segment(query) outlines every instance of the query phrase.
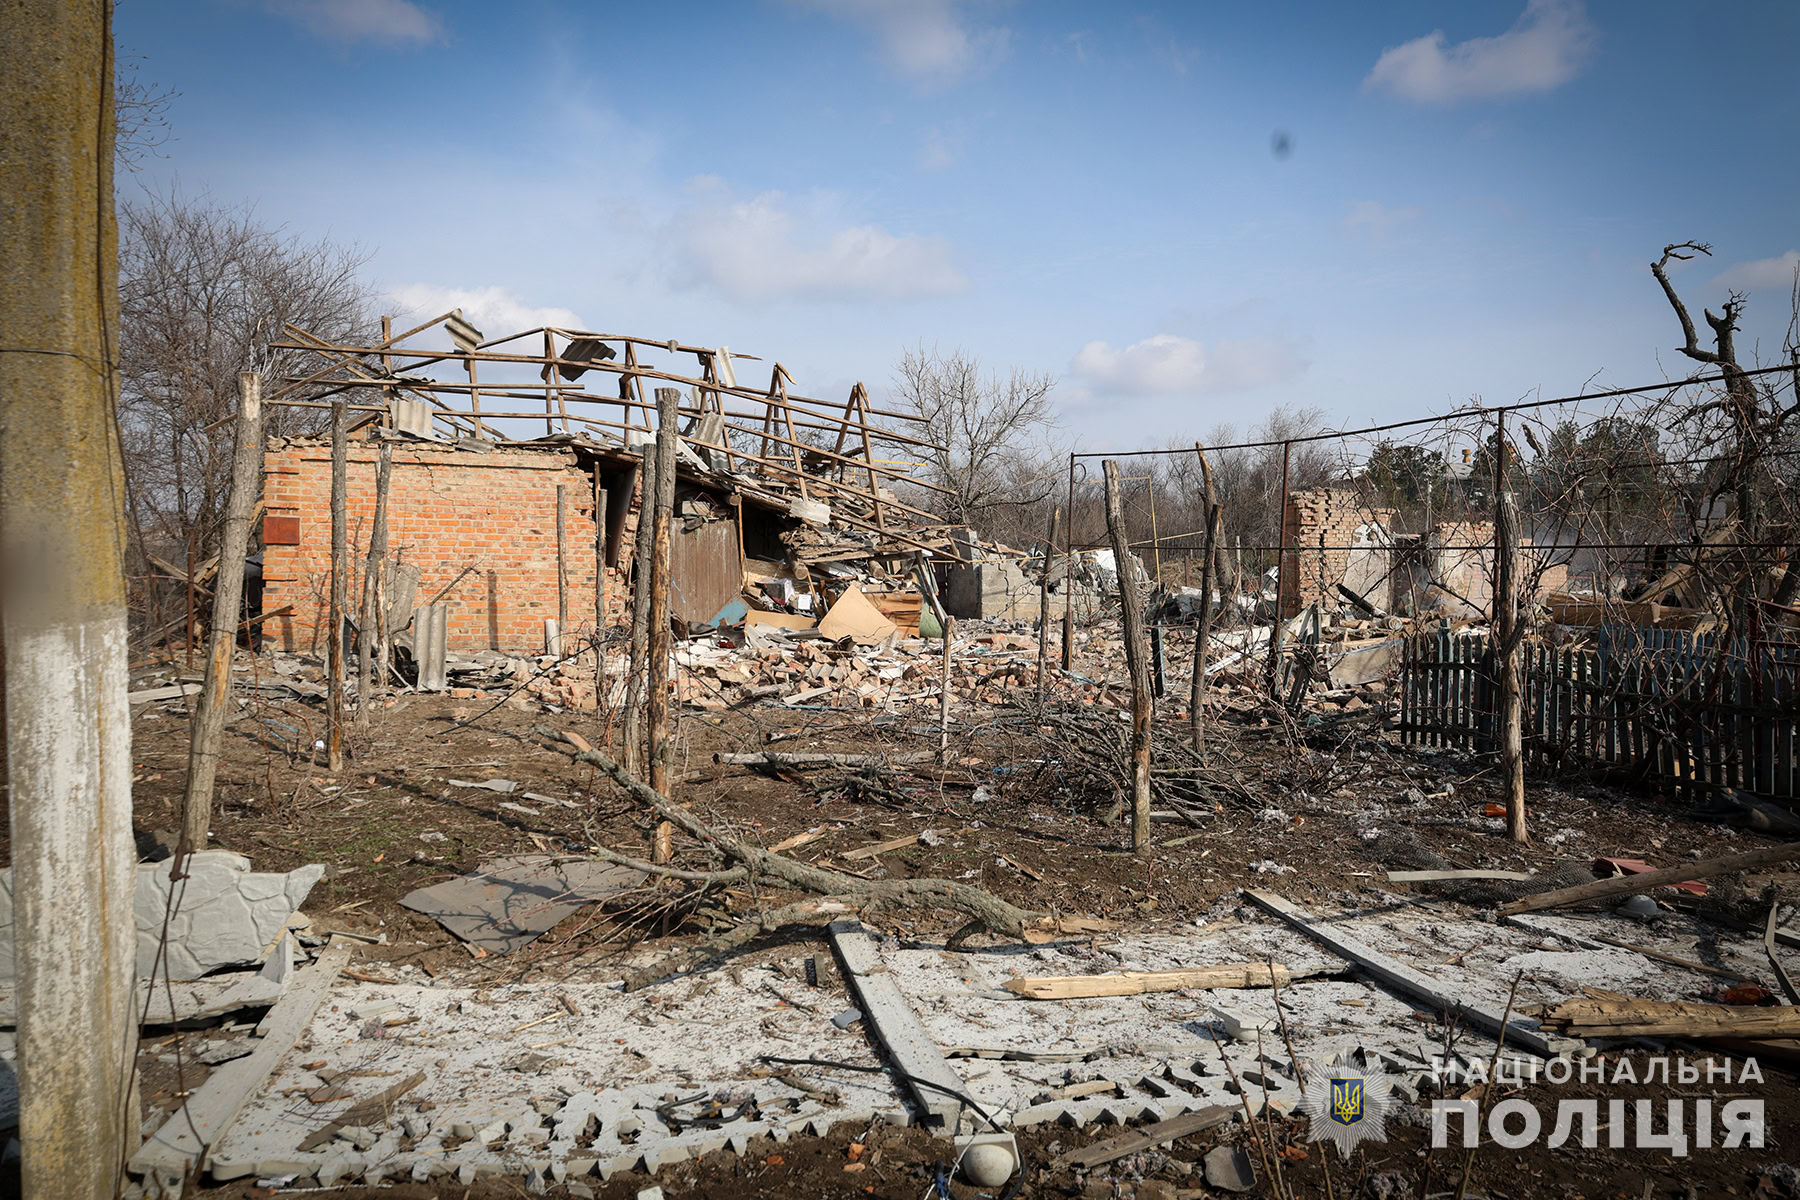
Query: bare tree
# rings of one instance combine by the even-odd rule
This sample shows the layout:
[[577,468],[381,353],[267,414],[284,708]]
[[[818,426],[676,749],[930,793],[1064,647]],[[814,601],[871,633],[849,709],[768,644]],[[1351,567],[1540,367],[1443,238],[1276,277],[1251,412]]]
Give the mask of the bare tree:
[[[336,342],[368,323],[371,293],[358,274],[368,254],[325,241],[305,242],[257,222],[249,211],[170,194],[124,204],[120,209],[121,373],[120,421],[130,498],[142,550],[169,555],[193,541],[204,558],[218,537],[229,487],[233,435],[227,419],[235,410],[238,372],[257,369],[273,380],[300,371],[310,354],[267,351],[268,342],[281,338],[283,322],[293,321]],[[290,434],[320,427],[309,411],[276,407],[267,418],[269,434]]]
[[[1712,348],[1702,345],[1695,324],[1667,274],[1668,263],[1712,254],[1709,243],[1687,242],[1667,245],[1651,269],[1679,321],[1684,341],[1678,348],[1684,356],[1718,370],[1724,378],[1724,395],[1717,400],[1696,405],[1678,418],[1700,430],[1700,444],[1729,446],[1709,488],[1712,500],[1730,494],[1736,503],[1737,540],[1742,547],[1731,584],[1733,626],[1747,630],[1768,556],[1763,548],[1786,529],[1792,542],[1792,516],[1769,504],[1786,500],[1779,476],[1771,475],[1769,449],[1783,438],[1786,424],[1800,411],[1800,398],[1784,410],[1778,388],[1758,386],[1739,361],[1735,338],[1747,297],[1741,292],[1730,291],[1718,314],[1704,308],[1702,315],[1712,334]],[[1792,599],[1794,574],[1800,567],[1800,544],[1786,553],[1786,576],[1777,593]]]
[[934,502],[946,520],[961,524],[982,523],[998,508],[1031,506],[1049,496],[1056,487],[1047,438],[1057,425],[1049,396],[1057,382],[1052,375],[1015,368],[1005,377],[983,371],[979,359],[958,349],[947,355],[921,347],[905,351],[894,378],[894,396],[900,408],[924,418],[927,439],[942,449],[920,451],[925,460],[924,480],[950,490],[948,495],[934,494]]

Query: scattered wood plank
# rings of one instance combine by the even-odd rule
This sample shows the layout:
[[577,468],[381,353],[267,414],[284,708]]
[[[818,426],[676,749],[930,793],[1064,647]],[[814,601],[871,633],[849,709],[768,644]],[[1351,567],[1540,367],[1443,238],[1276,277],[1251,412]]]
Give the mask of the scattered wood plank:
[[297,1146],[301,1152],[311,1151],[331,1140],[340,1129],[352,1126],[373,1124],[378,1121],[385,1123],[390,1118],[394,1102],[426,1080],[425,1072],[417,1072],[388,1088],[353,1105],[335,1118],[331,1123],[307,1135]]
[[799,752],[787,753],[759,752],[737,753],[723,752],[714,754],[713,761],[720,765],[785,766],[795,767],[810,766],[880,767],[896,764],[923,762],[937,757],[933,752],[920,752],[891,755],[867,755]]
[[1604,935],[1596,935],[1596,940],[1607,945],[1630,951],[1651,959],[1697,972],[1728,979],[1753,981],[1752,977],[1743,973],[1715,967],[1644,946],[1637,945]]
[[1028,999],[1045,1000],[1133,995],[1196,988],[1243,988],[1271,986],[1271,974],[1275,985],[1286,987],[1292,980],[1286,966],[1278,964],[1247,963],[1147,972],[1122,972],[1088,976],[1022,977],[1009,980],[1002,985],[1004,989]]
[[1443,870],[1389,871],[1386,876],[1389,883],[1410,883],[1464,880],[1499,880],[1520,881],[1532,878],[1528,873],[1499,870],[1470,869],[1466,870]]
[[1491,1036],[1498,1036],[1503,1029],[1507,1045],[1522,1046],[1552,1058],[1582,1047],[1577,1039],[1545,1036],[1530,1021],[1516,1017],[1506,1022],[1502,1010],[1454,997],[1448,989],[1420,971],[1366,945],[1338,929],[1314,923],[1306,914],[1280,895],[1247,888],[1243,893],[1252,903],[1358,965],[1380,983],[1457,1016]]
[[1800,855],[1800,843],[1784,843],[1747,852],[1639,874],[1621,876],[1532,895],[1499,906],[1500,913],[1508,915],[1566,906],[1593,900],[1617,899],[1647,891],[1656,887],[1703,879],[1721,874],[1778,864]]
[[286,993],[265,1018],[267,1031],[253,1054],[224,1064],[188,1099],[182,1111],[173,1114],[130,1158],[131,1173],[181,1181],[203,1164],[200,1159],[220,1142],[250,1097],[280,1065],[312,1021],[353,952],[349,945],[328,946],[313,966],[296,974]]
[[1727,1037],[1780,1039],[1800,1037],[1800,1008],[1789,1006],[1761,1008],[1686,1002],[1665,1002],[1629,997],[1596,989],[1586,989],[1583,995],[1556,1006],[1545,1016],[1545,1023],[1566,1029],[1573,1035],[1587,1037],[1634,1037],[1643,1036],[1699,1038]]
[[914,833],[877,844],[861,847],[845,852],[837,857],[846,860],[854,860],[876,856],[883,853],[903,848],[915,844],[918,840],[918,835]]
[[203,685],[197,682],[181,683],[129,692],[127,697],[130,704],[147,703],[180,698],[198,693]]
[[1057,1160],[1055,1166],[1083,1171],[1228,1123],[1241,1114],[1241,1106],[1215,1105],[1168,1119],[1145,1127],[1139,1131],[1123,1135],[1070,1152]]
[[899,1071],[949,1090],[949,1094],[917,1084],[907,1077],[901,1081],[918,1109],[933,1122],[953,1131],[957,1126],[965,1102],[956,1098],[964,1094],[965,1085],[920,1022],[890,974],[873,974],[880,963],[874,941],[858,921],[841,919],[831,923],[827,929],[846,981],[856,996],[867,1024],[886,1050],[890,1064]]
[[770,852],[779,854],[827,836],[826,831],[803,831],[780,842],[770,848]]

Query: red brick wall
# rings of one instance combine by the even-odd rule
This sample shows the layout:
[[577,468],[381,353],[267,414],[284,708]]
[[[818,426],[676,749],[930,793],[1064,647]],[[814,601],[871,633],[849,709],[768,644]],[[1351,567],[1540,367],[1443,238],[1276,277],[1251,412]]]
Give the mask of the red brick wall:
[[[570,451],[497,449],[484,453],[401,443],[395,445],[388,510],[390,560],[419,566],[422,576],[416,603],[422,605],[455,581],[446,598],[449,647],[466,651],[489,648],[518,653],[542,652],[544,619],[557,617],[556,491],[559,484],[567,488],[568,603],[571,632],[593,629],[595,578],[593,478]],[[296,612],[269,621],[268,633],[284,650],[323,653],[330,580],[330,451],[325,442],[276,440],[265,453],[265,498],[269,514],[299,518],[299,544],[266,546],[264,564],[264,612],[292,603]],[[347,526],[355,563],[347,602],[354,612],[373,510],[377,444],[356,441],[348,451]],[[609,621],[619,621],[625,592],[622,570],[609,570]],[[635,516],[624,531],[628,545]]]
[[1333,605],[1339,602],[1335,587],[1344,580],[1350,554],[1348,547],[1356,542],[1359,529],[1373,523],[1392,529],[1393,511],[1364,506],[1353,489],[1321,488],[1291,492],[1284,514],[1282,544],[1287,550],[1280,609],[1284,620],[1322,599]]

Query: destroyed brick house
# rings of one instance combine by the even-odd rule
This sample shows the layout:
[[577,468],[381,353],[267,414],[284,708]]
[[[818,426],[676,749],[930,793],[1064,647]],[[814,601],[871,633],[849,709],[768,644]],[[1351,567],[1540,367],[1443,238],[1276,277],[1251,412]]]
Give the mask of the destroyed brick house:
[[[1379,612],[1455,616],[1486,614],[1492,599],[1494,528],[1491,522],[1441,521],[1418,533],[1399,531],[1394,510],[1369,506],[1354,488],[1326,488],[1296,490],[1287,499],[1282,538],[1289,559],[1282,574],[1281,613],[1287,619],[1318,603],[1334,609],[1345,603],[1347,590]],[[1567,584],[1567,567],[1550,547],[1535,547],[1531,538],[1520,538],[1522,575],[1541,595],[1558,591]]]
[[[535,329],[546,345],[542,355],[505,354],[500,343],[458,338],[459,355],[372,347],[334,354],[332,370],[349,375],[324,385],[382,390],[383,405],[366,405],[346,453],[345,515],[350,560],[361,564],[375,516],[377,459],[386,443],[392,460],[386,515],[389,608],[398,634],[417,606],[441,605],[449,651],[537,654],[559,633],[584,637],[627,617],[644,460],[654,449],[656,406],[643,399],[645,383],[687,385],[677,404],[682,426],[670,545],[671,616],[689,627],[742,620],[746,589],[754,607],[812,613],[830,599],[812,580],[874,576],[873,593],[911,588],[911,563],[920,552],[955,555],[953,544],[913,528],[931,515],[902,501],[890,485],[905,473],[876,456],[876,445],[924,446],[920,437],[873,423],[878,415],[897,425],[919,418],[873,410],[860,383],[841,407],[787,393],[788,373],[775,363],[767,391],[738,386],[736,372],[751,356],[640,339]],[[263,636],[286,652],[321,653],[329,620],[332,458],[329,437],[272,438],[266,449],[261,602],[270,617]],[[461,360],[473,380],[476,361],[544,381],[471,384],[370,371],[386,357]],[[651,347],[699,359],[692,375],[638,363],[637,351]],[[588,371],[608,371],[619,379],[618,396],[570,386]],[[480,409],[507,396],[528,396],[544,407],[537,413]],[[581,404],[615,409],[621,421],[582,415]],[[528,418],[546,431],[528,439],[519,428]],[[461,317],[439,318],[455,339]]]

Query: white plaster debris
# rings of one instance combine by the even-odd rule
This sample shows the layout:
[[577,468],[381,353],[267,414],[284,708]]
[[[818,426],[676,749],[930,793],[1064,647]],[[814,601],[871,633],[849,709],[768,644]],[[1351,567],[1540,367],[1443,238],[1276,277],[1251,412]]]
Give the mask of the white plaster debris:
[[[617,984],[568,981],[476,989],[429,982],[413,967],[395,967],[397,986],[343,980],[293,1052],[214,1150],[216,1179],[294,1174],[333,1183],[406,1179],[467,1185],[482,1175],[510,1175],[532,1192],[637,1168],[647,1172],[716,1150],[747,1154],[756,1145],[826,1132],[836,1123],[910,1119],[889,1077],[808,1067],[770,1069],[763,1055],[875,1064],[866,1026],[834,1027],[844,996],[834,987],[806,988],[802,956],[778,964],[718,969],[626,995]],[[977,1104],[1012,1129],[1043,1122],[1122,1124],[1238,1101],[1240,1089],[1281,1109],[1297,1103],[1300,1065],[1360,1050],[1382,1062],[1409,1096],[1442,1046],[1437,1025],[1419,1020],[1420,1005],[1351,975],[1347,964],[1305,936],[1228,902],[1216,907],[1205,926],[1112,941],[1071,940],[1040,946],[1005,945],[959,953],[884,939],[880,958]],[[1633,994],[1672,999],[1692,992],[1693,974],[1631,953],[1565,948],[1542,932],[1486,923],[1416,902],[1396,908],[1365,894],[1363,914],[1342,921],[1347,933],[1432,975],[1447,991],[1498,1007],[1521,971],[1518,1006],[1552,1003],[1587,985],[1628,983]],[[1053,1002],[1022,1001],[999,989],[1010,977],[1146,970],[1273,958],[1295,973],[1278,1006],[1271,989],[1203,990]],[[362,1119],[310,1153],[295,1147],[356,1103],[415,1072],[426,1079],[396,1103],[390,1122]],[[358,1014],[391,1005],[419,1019],[376,1041],[362,1040]],[[298,1106],[291,1096],[326,1083],[326,1075],[353,1095],[337,1102]],[[1460,1057],[1487,1059],[1493,1041],[1464,1028],[1456,1040]],[[1616,918],[1548,918],[1588,929],[1641,930]],[[1291,1062],[1278,1025],[1282,1014],[1300,1063]],[[723,1122],[700,1121],[700,1095]],[[571,1015],[556,999],[560,992],[581,1011]]]

